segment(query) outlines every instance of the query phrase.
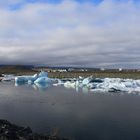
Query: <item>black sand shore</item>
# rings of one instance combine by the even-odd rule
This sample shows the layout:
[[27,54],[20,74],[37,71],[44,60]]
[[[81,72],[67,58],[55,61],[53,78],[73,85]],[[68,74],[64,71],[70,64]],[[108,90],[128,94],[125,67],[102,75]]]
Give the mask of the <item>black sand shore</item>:
[[32,131],[30,127],[26,127],[18,126],[9,122],[10,121],[4,120],[0,120],[0,140],[68,140],[64,138],[60,138],[55,135],[45,134],[40,134],[32,132]]

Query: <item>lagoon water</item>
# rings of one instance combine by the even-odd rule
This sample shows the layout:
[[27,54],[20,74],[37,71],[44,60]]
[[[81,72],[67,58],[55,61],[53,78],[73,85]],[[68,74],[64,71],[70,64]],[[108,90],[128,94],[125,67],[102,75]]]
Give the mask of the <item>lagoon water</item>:
[[57,132],[60,137],[68,138],[71,140],[140,140],[140,96],[138,95],[124,94],[124,95],[116,93],[117,94],[106,94],[94,93],[86,92],[86,89],[77,91],[74,89],[67,89],[63,87],[59,86],[55,87],[53,86],[46,88],[38,88],[31,85],[26,85],[16,86],[11,82],[2,83],[1,81],[0,86],[0,119],[6,119],[11,122],[19,125],[26,126],[30,126],[33,130],[33,131],[42,133],[49,132],[53,133]]

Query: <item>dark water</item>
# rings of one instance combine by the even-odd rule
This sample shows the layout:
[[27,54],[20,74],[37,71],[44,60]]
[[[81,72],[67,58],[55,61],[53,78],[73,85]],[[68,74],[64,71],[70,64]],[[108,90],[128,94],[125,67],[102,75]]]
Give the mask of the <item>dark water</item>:
[[121,96],[115,95],[106,95],[90,93],[82,93],[82,91],[77,92],[73,89],[68,89],[61,87],[50,87],[47,89],[36,89],[31,86],[26,85],[15,87],[13,83],[0,83],[0,119],[6,119],[16,124],[26,126],[30,126],[35,132],[39,132],[44,133],[46,132],[59,130],[59,135],[63,137],[69,138],[73,140],[140,140],[140,96],[136,95],[130,95],[126,94]]

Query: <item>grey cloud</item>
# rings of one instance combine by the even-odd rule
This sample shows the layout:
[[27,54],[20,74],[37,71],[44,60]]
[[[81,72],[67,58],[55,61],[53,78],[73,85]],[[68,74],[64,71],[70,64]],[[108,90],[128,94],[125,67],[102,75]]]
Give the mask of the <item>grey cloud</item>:
[[126,3],[121,2],[119,3],[113,0],[105,1],[97,5],[92,4],[88,3],[78,3],[74,1],[65,1],[59,4],[42,4],[40,3],[26,4],[20,9],[13,11],[8,10],[5,8],[0,9],[0,52],[0,63],[15,64],[39,64],[62,65],[78,65],[101,67],[106,67],[110,66],[115,67],[140,67],[140,63],[138,61],[140,58],[139,54],[140,50],[140,31],[139,26],[140,20],[139,13],[140,3],[136,7],[135,3],[129,1]]

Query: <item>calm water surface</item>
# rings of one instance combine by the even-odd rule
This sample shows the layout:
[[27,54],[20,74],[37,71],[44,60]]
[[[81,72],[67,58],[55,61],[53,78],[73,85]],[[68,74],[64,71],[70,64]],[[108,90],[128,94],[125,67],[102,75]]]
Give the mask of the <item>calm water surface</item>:
[[8,83],[0,83],[0,119],[6,119],[10,121],[19,125],[30,126],[35,132],[39,132],[43,133],[55,130],[59,130],[59,135],[73,140],[140,140],[140,96],[136,95],[131,95],[127,94],[121,95],[107,95],[91,93],[86,93],[81,90],[77,92],[73,89],[67,89],[61,86],[57,87],[52,87],[41,89],[30,85],[14,86],[14,83],[6,82]]

